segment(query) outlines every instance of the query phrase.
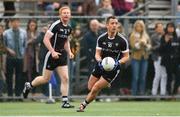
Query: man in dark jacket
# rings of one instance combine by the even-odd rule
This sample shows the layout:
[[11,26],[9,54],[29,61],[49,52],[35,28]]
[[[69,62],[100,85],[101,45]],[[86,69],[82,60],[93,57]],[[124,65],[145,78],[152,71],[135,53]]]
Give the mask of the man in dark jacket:
[[93,68],[93,66],[95,62],[95,58],[94,58],[96,46],[96,42],[99,35],[99,24],[98,20],[94,19],[90,21],[89,25],[89,29],[85,35],[84,36],[82,40],[83,50],[82,48],[84,55],[85,53],[86,58],[87,68],[89,68],[88,72],[89,70],[90,72]]

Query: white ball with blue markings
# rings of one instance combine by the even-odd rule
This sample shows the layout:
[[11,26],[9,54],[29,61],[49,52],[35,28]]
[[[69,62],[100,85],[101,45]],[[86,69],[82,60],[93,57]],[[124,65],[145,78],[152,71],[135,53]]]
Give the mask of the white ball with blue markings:
[[113,70],[113,69],[115,65],[115,60],[111,57],[105,57],[102,61],[102,63],[101,63],[103,67],[103,68],[105,71],[109,71]]

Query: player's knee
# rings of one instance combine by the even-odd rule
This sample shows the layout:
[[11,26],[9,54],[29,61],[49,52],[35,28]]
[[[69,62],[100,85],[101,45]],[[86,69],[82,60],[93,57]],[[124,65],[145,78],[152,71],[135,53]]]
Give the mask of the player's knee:
[[67,82],[69,81],[67,76],[63,76],[61,79],[61,82],[65,83],[69,83]]

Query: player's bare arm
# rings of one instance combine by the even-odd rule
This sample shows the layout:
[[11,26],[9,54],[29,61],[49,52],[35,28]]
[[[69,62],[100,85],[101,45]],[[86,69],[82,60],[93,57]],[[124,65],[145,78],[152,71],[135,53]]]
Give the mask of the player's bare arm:
[[43,41],[45,45],[51,53],[53,58],[57,59],[60,57],[58,56],[62,54],[60,53],[55,51],[50,42],[50,40],[53,34],[52,35],[50,31],[47,31],[43,40]]
[[123,56],[119,61],[119,63],[122,64],[126,63],[129,59],[129,52],[125,52],[124,54],[123,52]]
[[70,59],[74,58],[74,56],[72,52],[71,52],[69,40],[67,40],[64,46],[64,48],[68,54],[68,55]]
[[96,61],[102,61],[101,54],[101,49],[97,48],[96,47],[96,51],[95,55]]

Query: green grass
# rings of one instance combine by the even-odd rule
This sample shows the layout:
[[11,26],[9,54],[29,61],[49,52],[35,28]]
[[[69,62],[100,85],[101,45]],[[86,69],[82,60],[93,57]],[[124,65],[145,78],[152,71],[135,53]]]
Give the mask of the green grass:
[[168,101],[170,102],[164,101],[128,101],[121,101],[119,102],[94,102],[89,105],[86,109],[85,112],[81,113],[76,112],[76,110],[79,105],[79,102],[73,102],[73,103],[76,107],[77,108],[71,109],[61,109],[60,106],[59,102],[58,102],[54,104],[48,104],[37,102],[6,102],[0,103],[0,115],[3,116],[8,116],[6,115],[13,116],[31,116],[29,115],[38,116],[88,116],[134,116],[132,115],[141,116],[153,116],[157,115],[164,116],[175,116],[180,115],[180,102],[178,101]]

